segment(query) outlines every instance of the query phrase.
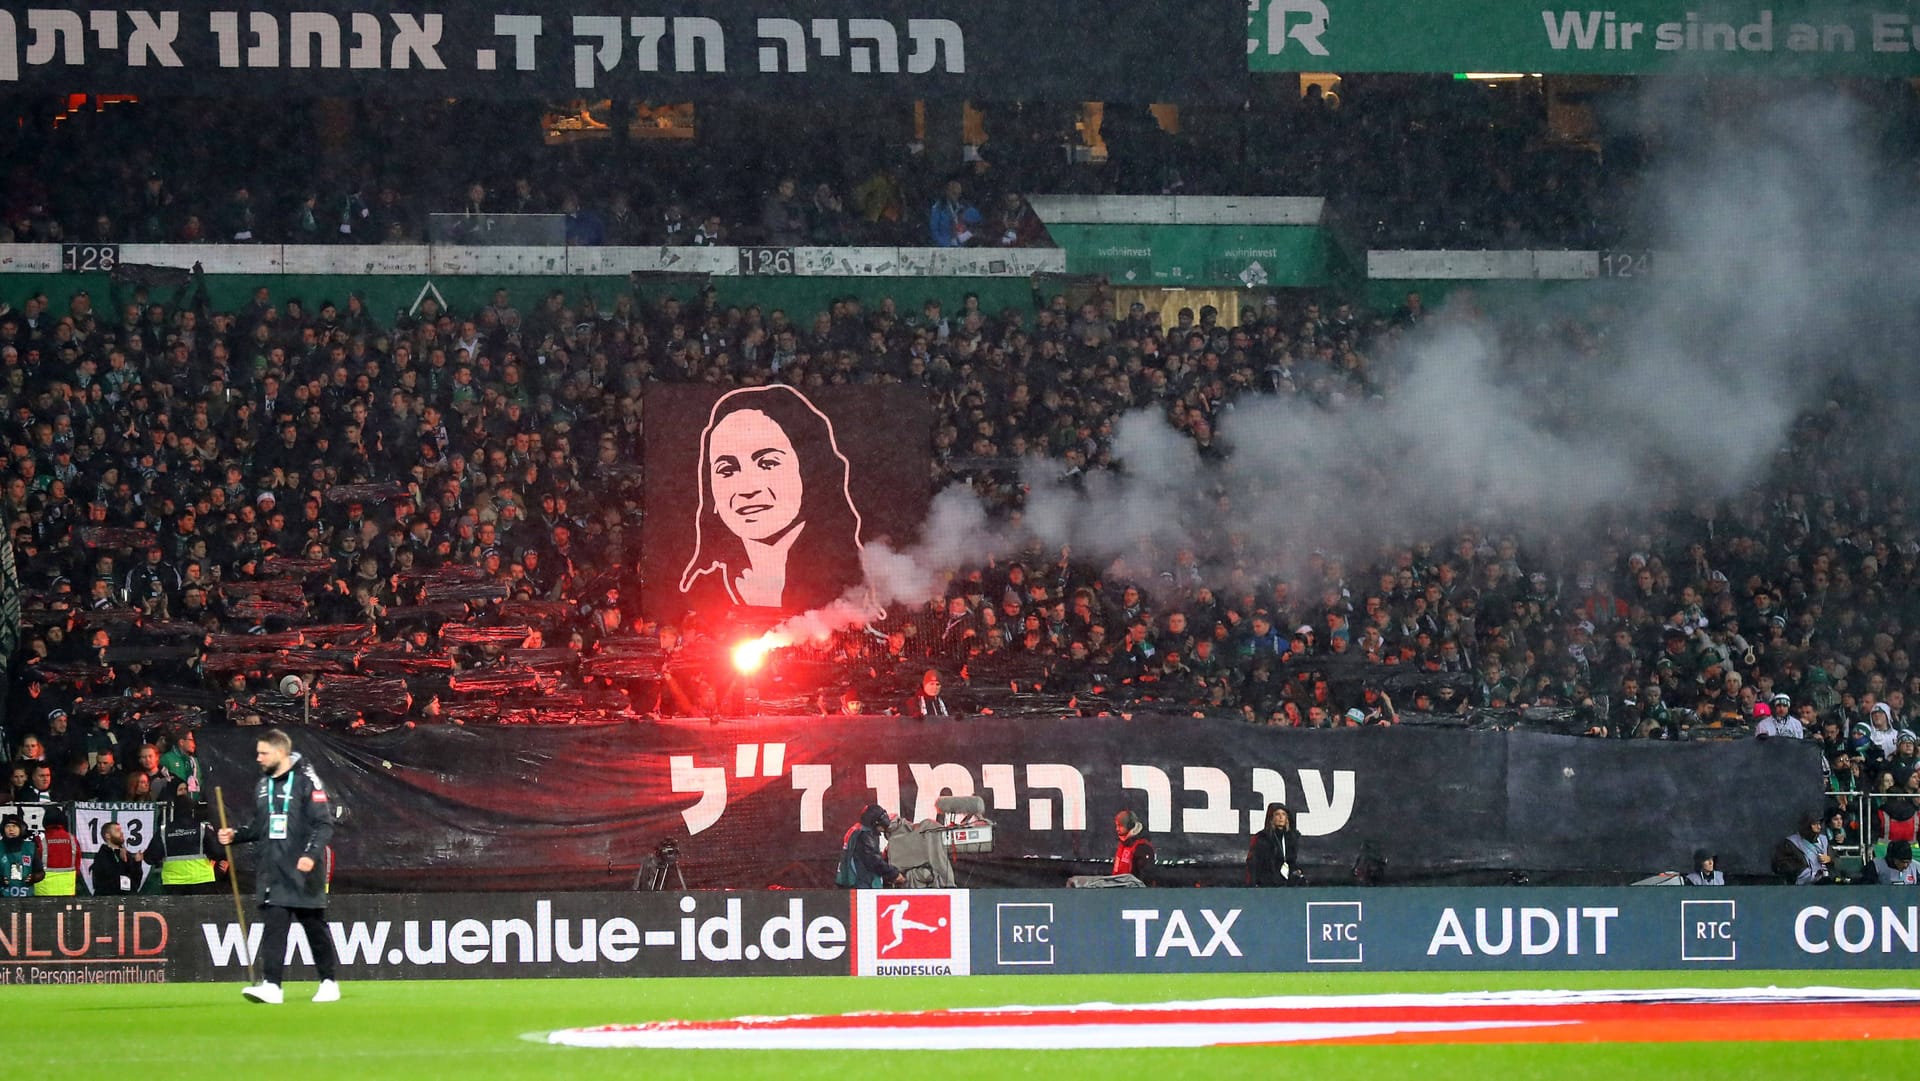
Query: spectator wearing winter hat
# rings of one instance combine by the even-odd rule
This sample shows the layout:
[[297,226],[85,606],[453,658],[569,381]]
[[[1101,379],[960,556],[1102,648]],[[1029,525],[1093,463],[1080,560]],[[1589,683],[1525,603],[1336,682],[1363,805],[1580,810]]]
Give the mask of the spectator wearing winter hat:
[[1777,878],[1788,884],[1801,885],[1825,884],[1833,881],[1832,865],[1833,861],[1824,827],[1824,815],[1817,813],[1803,816],[1800,828],[1780,841],[1773,849],[1770,865]]
[[1863,868],[1862,873],[1856,881],[1860,884],[1871,884],[1913,887],[1920,884],[1920,870],[1914,865],[1911,841],[1896,840],[1888,843],[1884,854],[1873,858]]
[[1887,760],[1893,758],[1898,749],[1898,730],[1894,728],[1891,708],[1887,703],[1875,701],[1869,708],[1867,737],[1877,758]]
[[1693,859],[1693,869],[1682,877],[1688,885],[1699,886],[1723,886],[1727,885],[1724,873],[1717,866],[1717,856],[1711,849],[1702,848],[1694,850]]
[[[1790,696],[1776,692],[1764,706],[1768,712],[1760,715],[1755,727],[1755,737],[1761,739],[1778,738],[1805,739],[1805,732],[1801,721],[1791,713],[1792,703]],[[1756,713],[1762,706],[1756,705]]]

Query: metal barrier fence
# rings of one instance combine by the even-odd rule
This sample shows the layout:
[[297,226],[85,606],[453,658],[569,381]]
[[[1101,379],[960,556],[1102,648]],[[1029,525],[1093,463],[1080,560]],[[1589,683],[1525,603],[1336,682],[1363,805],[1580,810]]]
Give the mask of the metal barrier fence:
[[[1887,792],[1848,793],[1857,799],[1861,822],[1861,858],[1866,861],[1879,853],[1886,842],[1893,839],[1915,840],[1916,825],[1920,825],[1920,813],[1903,819],[1890,814],[1903,802],[1920,807],[1920,793],[1896,790]],[[1890,821],[1882,823],[1882,814],[1887,814]]]
[[560,246],[568,243],[568,216],[561,214],[476,212],[472,213],[431,213],[427,215],[429,243],[439,245],[486,246]]

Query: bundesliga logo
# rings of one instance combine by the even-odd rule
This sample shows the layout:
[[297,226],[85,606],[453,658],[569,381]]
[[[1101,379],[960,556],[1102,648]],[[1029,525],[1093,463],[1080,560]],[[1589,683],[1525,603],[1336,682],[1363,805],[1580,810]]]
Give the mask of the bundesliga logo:
[[967,894],[963,891],[875,891],[859,891],[857,898],[858,948],[855,972],[865,975],[964,975],[970,971],[971,937]]
[[882,898],[878,906],[879,925],[877,956],[887,961],[906,960],[946,959],[951,953],[951,899],[944,895],[920,896],[899,895],[891,898]]

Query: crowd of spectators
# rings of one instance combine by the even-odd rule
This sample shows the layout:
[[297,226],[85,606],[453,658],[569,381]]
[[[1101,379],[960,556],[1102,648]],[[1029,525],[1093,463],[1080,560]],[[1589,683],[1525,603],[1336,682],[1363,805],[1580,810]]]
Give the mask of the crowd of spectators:
[[[1115,468],[1111,432],[1122,413],[1155,410],[1211,457],[1231,456],[1217,424],[1247,394],[1293,395],[1318,408],[1390,394],[1396,342],[1429,316],[1418,302],[1380,313],[1299,296],[1268,296],[1228,328],[1208,308],[1165,326],[1142,306],[1119,312],[1101,287],[1078,303],[1037,290],[1032,311],[837,300],[815,316],[679,299],[515,298],[502,289],[479,311],[441,312],[430,297],[413,316],[377,321],[353,298],[298,301],[262,286],[239,311],[213,311],[192,283],[171,297],[134,290],[96,311],[89,296],[27,297],[0,313],[0,394],[7,451],[1,505],[25,592],[22,658],[7,716],[12,795],[162,793],[179,778],[179,734],[201,723],[390,724],[613,720],[713,709],[728,689],[697,657],[718,645],[701,625],[643,620],[638,566],[641,396],[651,382],[901,383],[922,389],[935,409],[934,486],[964,485],[1000,515],[1020,509],[1025,463],[1047,458],[1064,478]],[[1864,811],[1852,790],[1916,792],[1920,543],[1902,461],[1867,455],[1859,442],[1883,420],[1866,390],[1836,385],[1831,406],[1802,417],[1767,483],[1734,503],[1624,509],[1586,540],[1541,542],[1488,525],[1357,556],[1314,554],[1288,575],[1197,527],[1195,546],[1109,561],[1038,547],[956,568],[947,594],[786,665],[806,699],[759,707],[928,714],[1216,715],[1279,726],[1551,721],[1602,738],[1806,737],[1826,749],[1842,830],[1912,831],[1914,798],[1882,798]],[[1571,319],[1517,333],[1597,339],[1595,325]]]
[[[10,167],[0,185],[0,242],[319,244],[519,243],[510,215],[544,215],[559,220],[565,243],[576,245],[811,245],[960,243],[951,230],[936,240],[929,233],[934,204],[950,201],[948,184],[962,182],[958,203],[981,217],[969,243],[984,247],[1044,244],[1044,232],[1017,198],[1018,177],[982,161],[940,156],[897,134],[868,133],[857,148],[751,143],[785,122],[768,116],[732,116],[718,105],[702,112],[713,118],[700,140],[544,148],[536,116],[516,116],[526,124],[478,141],[466,135],[477,124],[494,130],[505,121],[492,103],[351,103],[352,121],[329,119],[315,102],[264,103],[178,99],[77,111],[59,120],[25,115],[0,137]],[[328,125],[353,129],[350,146],[319,147]],[[281,153],[280,146],[312,146],[309,155]]]
[[[9,167],[0,199],[0,239],[117,242],[421,243],[433,235],[429,216],[447,214],[445,241],[478,236],[477,223],[506,214],[562,215],[568,244],[948,244],[964,232],[973,244],[1007,244],[1009,218],[1018,244],[1045,243],[1044,233],[1002,205],[1009,193],[1325,196],[1350,240],[1367,248],[1653,247],[1630,211],[1652,150],[1687,134],[1664,131],[1629,104],[1623,88],[1564,88],[1555,98],[1540,78],[1493,83],[1436,76],[1347,75],[1332,94],[1275,81],[1247,106],[1188,105],[1171,128],[1145,108],[1109,103],[1094,123],[1077,103],[983,105],[984,140],[963,150],[957,136],[941,141],[891,113],[834,117],[795,114],[781,104],[700,107],[695,139],[615,139],[547,146],[538,109],[502,110],[493,102],[262,102],[192,99],[151,101],[49,117],[24,115],[0,135]],[[1892,88],[1873,103],[1893,139],[1912,141],[1914,95]],[[942,205],[956,176],[963,183],[959,228]],[[957,109],[924,122],[960,125]],[[965,209],[981,214],[980,228],[967,229]]]
[[[376,318],[355,295],[297,300],[263,285],[241,309],[217,312],[192,286],[108,297],[14,297],[0,313],[1,510],[25,587],[22,662],[7,711],[8,797],[156,798],[198,779],[188,735],[200,723],[362,725],[624,719],[718,708],[729,689],[700,658],[720,644],[700,626],[644,620],[638,565],[641,398],[650,382],[902,383],[922,389],[936,410],[933,486],[968,488],[998,516],[1017,514],[1035,458],[1067,478],[1114,468],[1113,425],[1130,410],[1157,411],[1210,458],[1233,453],[1214,433],[1237,400],[1261,393],[1358,408],[1391,389],[1396,344],[1429,316],[1418,302],[1373,312],[1335,297],[1266,296],[1229,327],[1205,309],[1165,326],[1145,307],[1117,311],[1109,294],[1039,295],[1026,311],[838,299],[816,314],[646,295],[494,297],[478,310]],[[1824,749],[1836,840],[1913,836],[1920,782],[1911,730],[1920,725],[1920,542],[1906,459],[1887,459],[1860,440],[1892,420],[1868,388],[1835,385],[1831,407],[1802,416],[1765,484],[1732,502],[1623,508],[1581,544],[1485,522],[1396,547],[1260,563],[1223,533],[1116,563],[1040,546],[955,568],[945,596],[775,663],[790,698],[756,707],[862,713],[1232,717],[1258,725],[1531,724],[1616,739],[1807,738]],[[156,136],[66,139],[28,123],[11,132],[1,240],[419,242],[428,214],[562,213],[574,243],[1045,243],[1018,191],[1326,193],[1373,245],[1611,244],[1623,226],[1610,211],[1638,167],[1631,146],[1596,153],[1547,138],[1541,103],[1454,81],[1351,79],[1336,103],[1316,93],[1241,123],[1249,139],[1214,139],[1223,118],[1195,110],[1178,138],[1140,111],[1108,110],[1103,167],[1070,162],[1071,114],[1025,107],[988,115],[989,144],[959,175],[906,148],[749,147],[728,129],[687,147],[627,147],[622,169],[596,169],[576,150],[535,157],[473,136],[503,121],[461,106],[364,104],[354,158],[263,152],[313,138],[310,108],[168,102]],[[1546,337],[1604,341],[1608,315],[1505,330],[1517,352]]]

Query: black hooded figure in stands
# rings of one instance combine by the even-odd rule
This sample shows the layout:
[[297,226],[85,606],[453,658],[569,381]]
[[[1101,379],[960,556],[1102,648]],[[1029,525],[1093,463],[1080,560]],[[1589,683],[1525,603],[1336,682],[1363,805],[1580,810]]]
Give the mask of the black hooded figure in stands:
[[1299,865],[1299,834],[1293,823],[1290,811],[1281,802],[1267,805],[1266,826],[1251,838],[1247,859],[1249,885],[1258,887],[1304,886],[1305,882]]
[[830,419],[800,392],[783,384],[734,390],[717,400],[701,437],[699,491],[694,552],[678,584],[691,609],[709,610],[712,604],[791,611],[815,610],[837,599],[862,582],[860,515],[853,502],[849,461],[839,448]]

